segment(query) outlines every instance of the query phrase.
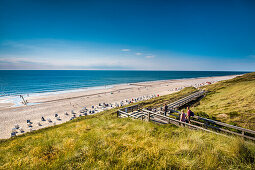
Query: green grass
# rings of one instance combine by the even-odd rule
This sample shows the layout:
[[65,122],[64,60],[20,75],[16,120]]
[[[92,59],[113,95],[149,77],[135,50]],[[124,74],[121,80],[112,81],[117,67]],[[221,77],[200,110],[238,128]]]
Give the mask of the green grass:
[[178,128],[170,125],[162,126],[138,120],[116,118],[114,109],[110,111],[106,111],[100,115],[83,118],[51,128],[46,129],[9,140],[2,141],[0,148],[0,168],[5,169],[16,169],[21,168],[38,169],[56,169],[61,168],[65,169],[80,168],[115,169],[126,168],[145,168],[149,169],[154,168],[190,168],[194,169],[201,168],[211,169],[216,168],[237,168],[250,169],[254,168],[255,150],[255,144],[246,142],[238,138],[220,136],[199,131],[195,131],[184,128]]
[[[179,128],[172,125],[159,125],[138,120],[116,118],[116,109],[112,109],[98,114],[80,118],[74,120],[63,124],[29,133],[6,140],[0,140],[0,169],[125,169],[178,169],[176,168],[187,169],[254,169],[255,151],[255,144],[236,137],[229,137],[193,130],[186,128]],[[159,106],[165,103],[194,92],[195,88],[187,88],[182,91],[174,94],[163,96],[139,103],[144,107],[154,106],[154,104]]]
[[209,91],[206,97],[201,100],[199,105],[193,108],[194,112],[201,114],[205,113],[211,116],[215,117],[219,120],[253,130],[255,130],[255,73],[249,73],[242,76],[229,80],[210,85],[204,88]]

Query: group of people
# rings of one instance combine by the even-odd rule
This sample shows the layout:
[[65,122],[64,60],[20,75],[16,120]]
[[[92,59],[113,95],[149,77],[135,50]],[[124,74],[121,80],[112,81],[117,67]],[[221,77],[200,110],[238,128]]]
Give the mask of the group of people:
[[190,107],[187,107],[187,113],[186,115],[183,109],[181,112],[180,117],[180,121],[188,123],[190,123],[190,117],[194,116],[194,114],[190,109]]
[[[185,114],[184,110],[182,110],[180,115],[179,118],[180,116],[180,121],[188,123],[190,123],[190,117],[194,116],[194,114],[190,109],[190,107],[187,107],[187,114]],[[164,106],[164,116],[167,116],[168,109],[168,105],[166,103]]]

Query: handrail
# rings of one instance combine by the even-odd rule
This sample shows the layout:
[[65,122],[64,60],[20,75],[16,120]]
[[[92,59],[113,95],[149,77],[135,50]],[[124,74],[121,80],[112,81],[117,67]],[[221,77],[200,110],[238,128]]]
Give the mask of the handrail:
[[[194,115],[196,116],[192,116],[195,118],[199,120],[203,120],[211,123],[223,126],[231,128],[238,130],[247,132],[248,133],[255,134],[255,131],[248,129],[232,125],[231,125],[221,122],[214,120],[209,119],[201,117]],[[175,112],[180,114],[180,112],[173,110],[170,109],[170,111]]]
[[231,128],[242,131],[249,132],[247,133],[255,134],[255,131],[248,129],[247,129],[240,127],[232,125],[231,125],[221,122],[209,119],[197,116],[193,116],[196,118],[202,120],[208,121],[208,122],[220,125]]
[[[152,114],[163,117],[164,118],[166,118],[173,121],[187,125],[191,127],[192,127],[202,130],[209,132],[213,132],[214,133],[219,134],[219,133],[205,129],[201,127],[191,124],[177,120],[166,116],[163,116],[163,115],[152,112],[145,109],[142,110],[148,112],[151,114]],[[208,127],[210,127],[214,129],[218,129],[218,130],[233,134],[243,137],[253,140],[255,140],[255,138],[253,137],[238,133],[234,132],[224,129],[217,127],[216,127],[209,125],[203,124],[206,125]],[[198,122],[194,121],[196,122],[194,123],[198,123]],[[193,121],[192,119],[191,121]],[[199,124],[200,123],[201,123],[200,121]]]
[[121,112],[123,114],[129,116],[127,117],[131,117],[136,118],[136,117],[126,112],[119,110],[119,112]]
[[[136,116],[132,114],[132,113],[134,113],[133,111],[132,113],[128,113],[120,110],[118,112],[120,112],[121,114],[124,114],[125,116],[132,117],[132,118],[138,118],[145,115],[144,114],[139,114]],[[137,113],[139,113],[138,111]],[[119,113],[118,114],[119,114]]]
[[[253,136],[254,134],[255,136],[255,131],[232,125],[227,124],[222,122],[201,117],[195,115],[195,116],[192,117],[198,120],[202,120],[206,122],[202,122],[196,121],[192,119],[190,121],[199,125],[200,126],[188,123],[160,114],[161,113],[165,113],[161,111],[155,112],[150,111],[146,109],[139,110],[139,107],[139,105],[134,105],[124,108],[123,108],[118,111],[118,116],[120,112],[122,114],[123,114],[128,117],[137,118],[135,119],[142,117],[143,120],[145,115],[147,115],[148,121],[153,120],[151,121],[162,123],[171,123],[175,122],[176,123],[180,125],[181,124],[198,129],[209,132],[218,134],[223,135],[214,131],[209,130],[199,126],[208,127],[217,130],[229,133],[236,135],[253,140],[255,140]],[[179,106],[187,103],[191,101],[195,98],[202,96],[205,92],[206,91],[199,91],[176,101],[168,105],[169,108],[173,108],[177,105]],[[217,126],[213,126],[207,123],[211,123],[215,125],[219,125],[224,127],[231,128],[237,130],[239,130],[239,132],[229,131],[231,130],[220,128],[222,127]],[[138,109],[138,110],[137,110],[133,112],[133,108],[131,113],[128,113],[122,110],[126,109],[131,107],[137,107]],[[180,112],[172,109],[168,109],[171,111],[167,114],[174,116],[178,118],[179,116],[170,113],[173,112],[180,114]],[[248,137],[247,133],[253,135]],[[156,116],[158,117],[152,117],[154,116],[152,115]],[[161,120],[159,119],[164,118]],[[155,120],[158,119],[160,120]],[[168,120],[163,120],[166,119]]]
[[128,108],[132,108],[139,107],[139,105],[137,104],[135,105],[130,106],[123,108],[119,109],[121,110],[128,109]]
[[174,121],[178,123],[180,123],[191,127],[205,131],[217,134],[219,134],[219,133],[206,129],[203,128],[198,126],[194,125],[184,122],[171,118],[160,114],[155,113],[145,109],[141,109],[144,111],[154,115],[160,116],[167,119]]

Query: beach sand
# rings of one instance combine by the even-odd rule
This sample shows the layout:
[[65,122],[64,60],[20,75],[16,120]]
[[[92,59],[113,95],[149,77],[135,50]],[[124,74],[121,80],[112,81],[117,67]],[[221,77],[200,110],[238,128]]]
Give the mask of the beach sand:
[[[182,88],[199,84],[207,82],[215,82],[230,79],[236,77],[232,75],[230,76],[210,77],[204,78],[186,79],[174,80],[170,80],[147,82],[116,85],[111,88],[102,89],[82,90],[75,92],[71,92],[59,94],[51,94],[47,95],[24,97],[30,103],[41,103],[39,104],[26,106],[10,107],[14,105],[11,103],[0,103],[0,139],[9,138],[11,134],[12,129],[16,123],[23,128],[25,132],[31,131],[30,130],[27,125],[27,119],[31,120],[32,124],[32,130],[35,130],[53,125],[54,124],[47,121],[41,121],[42,115],[46,120],[49,118],[57,124],[60,124],[67,121],[72,117],[71,110],[77,113],[84,107],[91,108],[92,105],[97,105],[100,103],[113,103],[122,101],[126,99],[130,99],[135,98],[142,96],[153,95],[160,95],[160,96],[176,92]],[[61,120],[57,120],[54,116],[56,113],[60,116]],[[42,126],[38,126],[37,122],[40,122]],[[70,115],[64,115],[67,111]]]

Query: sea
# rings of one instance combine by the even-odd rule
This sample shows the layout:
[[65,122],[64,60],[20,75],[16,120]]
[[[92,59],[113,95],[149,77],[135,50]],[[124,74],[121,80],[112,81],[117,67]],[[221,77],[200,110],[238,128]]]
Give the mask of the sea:
[[118,84],[124,84],[141,82],[163,80],[181,79],[188,78],[209,77],[216,76],[237,75],[246,73],[248,72],[222,71],[122,71],[88,70],[0,70],[0,98],[7,96],[32,95],[39,95],[43,93],[61,93],[69,91],[73,91],[89,89],[94,88],[108,88]]

